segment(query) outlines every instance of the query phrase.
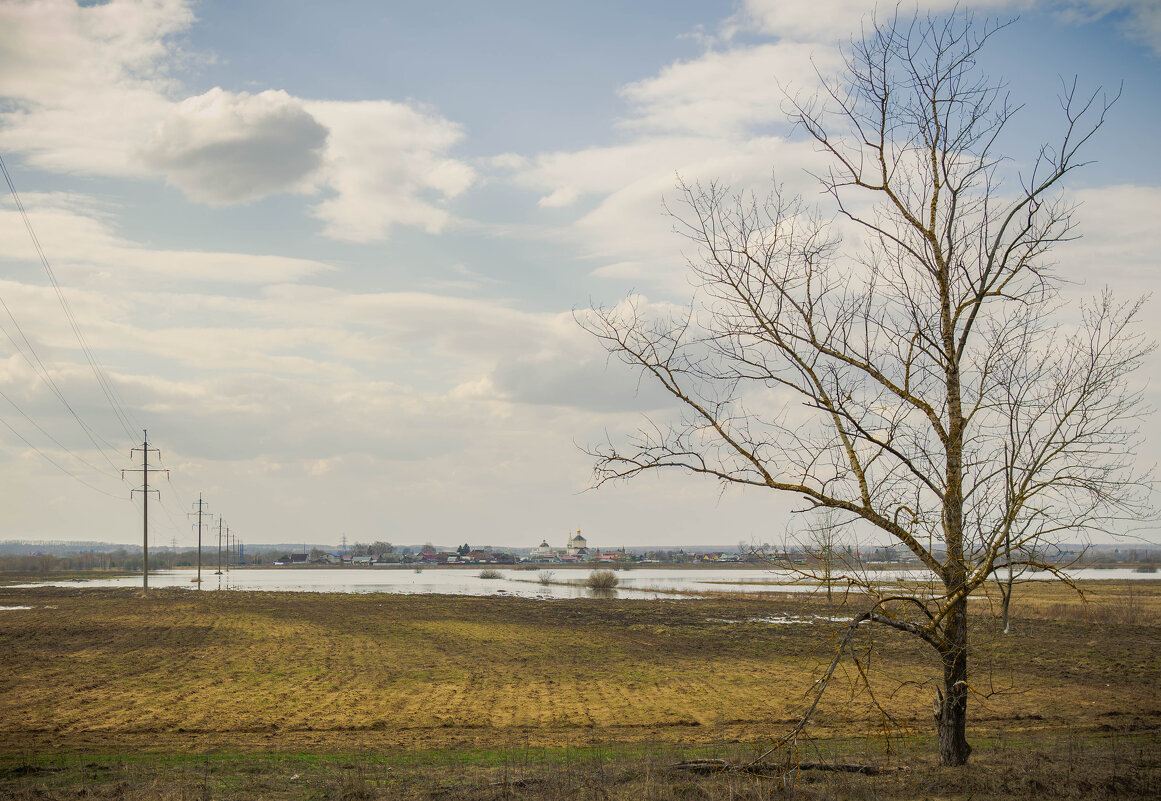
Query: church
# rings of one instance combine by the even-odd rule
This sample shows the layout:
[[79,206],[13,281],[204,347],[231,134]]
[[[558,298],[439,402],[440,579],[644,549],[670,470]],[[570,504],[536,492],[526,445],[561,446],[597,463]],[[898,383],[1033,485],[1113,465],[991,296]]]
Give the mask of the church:
[[577,529],[576,533],[569,538],[566,548],[567,555],[571,556],[586,557],[588,554],[588,548],[586,539],[582,536],[581,531]]
[[530,551],[530,557],[535,560],[548,560],[566,557],[573,559],[587,559],[591,553],[586,540],[582,535],[580,530],[576,530],[575,534],[571,532],[563,549],[550,546],[546,539]]

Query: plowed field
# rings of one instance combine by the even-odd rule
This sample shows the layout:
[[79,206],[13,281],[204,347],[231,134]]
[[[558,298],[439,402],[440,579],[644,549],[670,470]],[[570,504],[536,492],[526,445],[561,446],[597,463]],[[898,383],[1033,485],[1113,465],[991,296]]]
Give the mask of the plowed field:
[[[834,613],[803,599],[593,600],[546,602],[520,599],[431,596],[154,591],[145,599],[133,590],[0,589],[0,606],[31,606],[0,611],[0,753],[244,750],[331,751],[583,745],[593,743],[754,743],[776,736],[794,720],[840,625],[815,616]],[[993,620],[980,623],[971,715],[973,732],[1074,728],[1156,729],[1161,718],[1161,629],[1155,626],[1025,619],[1006,637],[995,636]],[[937,667],[927,652],[902,637],[881,632],[874,664],[876,687],[904,723],[927,735]],[[815,731],[847,734],[874,728],[863,698],[851,702],[840,685],[824,703]]]

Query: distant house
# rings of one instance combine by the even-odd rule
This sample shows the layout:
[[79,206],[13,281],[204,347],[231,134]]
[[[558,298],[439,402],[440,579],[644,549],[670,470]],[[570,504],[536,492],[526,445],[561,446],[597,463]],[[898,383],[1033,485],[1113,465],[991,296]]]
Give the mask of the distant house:
[[602,553],[598,550],[594,558],[597,562],[607,562],[622,563],[639,561],[636,555],[628,552],[622,547],[620,550]]
[[372,565],[374,562],[374,556],[353,556],[350,562],[355,565]]
[[308,555],[305,553],[293,553],[289,555],[289,563],[294,564],[305,564],[308,560]]

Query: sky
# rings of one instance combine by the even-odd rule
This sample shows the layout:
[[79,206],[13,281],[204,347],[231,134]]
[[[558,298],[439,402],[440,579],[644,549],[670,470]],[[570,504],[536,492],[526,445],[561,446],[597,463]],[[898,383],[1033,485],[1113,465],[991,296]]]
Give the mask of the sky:
[[[691,293],[683,245],[661,210],[678,177],[760,188],[775,178],[809,197],[817,154],[784,119],[785,91],[808,94],[838,65],[838,47],[870,20],[873,4],[856,0],[700,2],[365,1],[0,0],[0,151],[52,273],[45,269],[10,193],[0,194],[0,478],[0,539],[141,542],[140,474],[121,475],[147,428],[158,494],[150,503],[151,539],[161,545],[195,543],[188,513],[199,496],[244,543],[375,541],[559,546],[578,528],[595,547],[776,542],[792,517],[795,499],[723,488],[692,476],[650,476],[594,491],[586,447],[667,408],[666,398],[608,357],[573,315],[636,293],[648,304],[680,303]],[[1122,93],[1068,189],[1083,237],[1053,254],[1075,291],[1133,297],[1154,290],[1161,247],[1161,6],[1153,0],[959,0],[960,11],[1011,22],[983,53],[981,67],[1023,105],[1006,140],[1016,165],[1059,129],[1061,81]],[[1153,452],[1161,441],[1155,417],[1142,425]],[[1146,316],[1150,335],[1161,335],[1155,298]],[[922,12],[944,13],[950,0],[922,0]],[[1161,360],[1153,355],[1143,380],[1157,376]],[[101,370],[90,367],[72,321]]]

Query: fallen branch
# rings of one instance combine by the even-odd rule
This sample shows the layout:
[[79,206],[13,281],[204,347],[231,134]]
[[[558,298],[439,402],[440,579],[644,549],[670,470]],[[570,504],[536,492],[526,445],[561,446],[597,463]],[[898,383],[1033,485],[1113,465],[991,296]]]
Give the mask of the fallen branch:
[[523,789],[540,785],[545,784],[547,780],[542,778],[518,778],[516,779],[507,779],[494,781],[489,784],[492,786],[499,786]]
[[[861,764],[847,763],[799,763],[796,767],[800,770],[813,770],[856,773],[867,775],[879,775],[885,773],[907,770],[904,766],[889,767]],[[764,763],[758,763],[760,767]]]
[[667,767],[668,770],[681,771],[702,774],[711,774],[737,770],[737,768],[725,760],[719,759],[695,759],[680,762]]
[[758,762],[736,765],[721,759],[693,759],[667,766],[669,770],[682,771],[706,775],[728,772],[733,772],[759,774],[780,773],[789,769],[802,771],[812,770],[878,775],[885,773],[906,770],[905,766],[888,767],[865,764],[844,763],[806,762],[788,765],[784,763]]

